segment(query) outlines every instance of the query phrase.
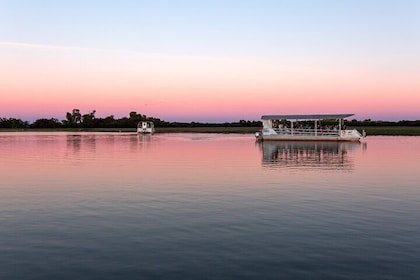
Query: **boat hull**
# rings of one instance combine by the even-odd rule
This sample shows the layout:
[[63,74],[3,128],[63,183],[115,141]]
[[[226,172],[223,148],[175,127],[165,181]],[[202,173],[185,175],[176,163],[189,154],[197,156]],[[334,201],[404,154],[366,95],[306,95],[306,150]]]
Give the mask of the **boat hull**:
[[258,141],[341,141],[356,142],[360,141],[362,136],[356,129],[350,130],[344,130],[339,133],[330,133],[326,135],[322,135],[322,133],[317,134],[313,133],[300,134],[282,133],[278,133],[271,129],[261,132],[257,132],[255,136]]
[[137,131],[137,133],[142,134],[153,134],[155,132],[154,128],[138,128]]
[[359,142],[361,138],[353,137],[348,137],[344,138],[342,137],[322,136],[293,136],[271,135],[266,135],[264,136],[259,136],[258,135],[257,140],[262,141],[342,141]]

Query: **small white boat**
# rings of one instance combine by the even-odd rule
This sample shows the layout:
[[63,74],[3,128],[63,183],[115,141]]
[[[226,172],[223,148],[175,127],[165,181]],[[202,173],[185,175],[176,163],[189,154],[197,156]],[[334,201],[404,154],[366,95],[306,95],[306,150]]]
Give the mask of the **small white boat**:
[[261,131],[255,133],[256,139],[260,141],[270,140],[283,141],[360,141],[360,138],[367,136],[364,130],[361,135],[361,133],[355,129],[346,129],[344,123],[344,119],[355,114],[317,114],[315,115],[263,115],[262,118],[263,127]]
[[149,121],[142,121],[138,123],[137,127],[137,131],[138,133],[149,134],[153,134],[155,131],[154,123]]

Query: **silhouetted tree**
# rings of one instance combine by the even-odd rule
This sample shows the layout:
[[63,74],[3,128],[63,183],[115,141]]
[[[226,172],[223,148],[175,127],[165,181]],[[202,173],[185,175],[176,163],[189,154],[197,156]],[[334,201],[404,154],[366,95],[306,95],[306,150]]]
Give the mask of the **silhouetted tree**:
[[96,111],[94,110],[90,113],[82,115],[81,120],[82,118],[82,123],[83,127],[87,128],[91,128],[95,126],[95,115]]
[[62,124],[58,119],[52,118],[48,119],[45,118],[37,119],[37,120],[29,126],[32,128],[59,128],[63,125]]
[[11,118],[0,118],[0,128],[24,128],[28,127],[29,123],[26,121],[22,121],[21,119]]
[[63,121],[63,125],[67,127],[76,127],[80,125],[82,120],[82,117],[79,109],[73,109],[71,113],[69,112],[66,113],[66,120]]

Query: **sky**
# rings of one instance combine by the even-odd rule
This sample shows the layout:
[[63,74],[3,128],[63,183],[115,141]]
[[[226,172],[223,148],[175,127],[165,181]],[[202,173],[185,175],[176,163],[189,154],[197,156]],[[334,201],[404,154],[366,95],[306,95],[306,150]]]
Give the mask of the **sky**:
[[15,118],[31,121],[41,118],[65,119],[66,113],[77,107],[83,114],[96,110],[97,118],[112,115],[118,118],[128,116],[131,111],[169,121],[192,121],[217,122],[260,119],[263,114],[294,114],[355,113],[354,119],[391,120],[420,120],[420,1],[358,0],[347,1],[285,0],[176,0],[62,1],[0,0],[0,117]]

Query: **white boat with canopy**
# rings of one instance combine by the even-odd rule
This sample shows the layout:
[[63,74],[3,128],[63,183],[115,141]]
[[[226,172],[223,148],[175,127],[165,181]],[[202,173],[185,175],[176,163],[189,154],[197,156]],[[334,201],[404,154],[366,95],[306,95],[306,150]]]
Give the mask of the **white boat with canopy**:
[[355,114],[314,114],[312,115],[264,115],[261,117],[263,125],[262,131],[256,132],[256,140],[263,141],[267,140],[300,141],[360,141],[360,138],[367,136],[364,131],[361,133],[355,129],[347,129],[344,123],[344,119],[354,115]]
[[155,131],[154,123],[149,121],[140,121],[137,126],[137,132],[140,133],[149,134],[153,134]]

